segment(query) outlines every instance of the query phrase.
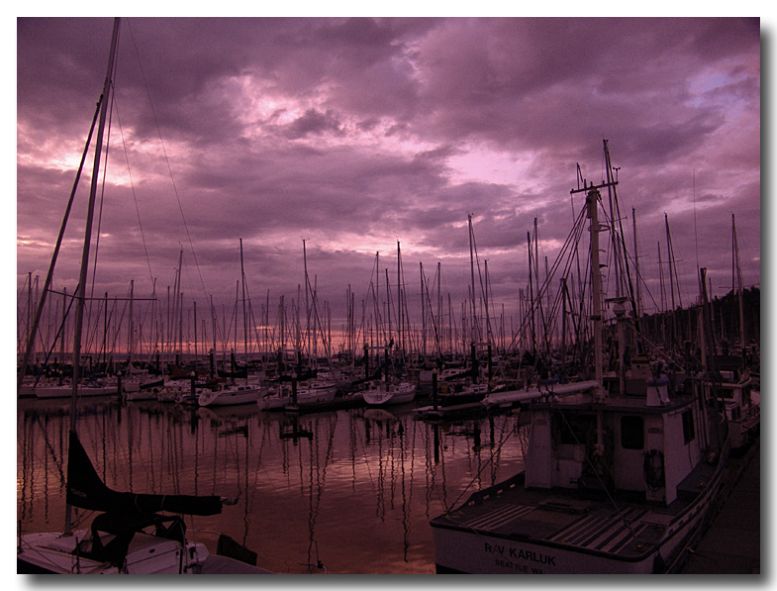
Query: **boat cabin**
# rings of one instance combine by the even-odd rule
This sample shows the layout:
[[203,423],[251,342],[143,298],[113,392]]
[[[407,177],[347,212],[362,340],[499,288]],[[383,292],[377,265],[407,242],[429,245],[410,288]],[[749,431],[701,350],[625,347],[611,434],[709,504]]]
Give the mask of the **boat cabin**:
[[532,405],[530,409],[530,453],[526,459],[526,486],[530,488],[551,488],[572,489],[595,496],[613,492],[669,506],[677,497],[680,485],[701,461],[710,442],[702,413],[706,412],[695,397],[686,395],[669,397],[666,383],[658,382],[646,384],[644,396],[623,396],[606,398],[604,402],[595,402],[591,394],[582,394]]

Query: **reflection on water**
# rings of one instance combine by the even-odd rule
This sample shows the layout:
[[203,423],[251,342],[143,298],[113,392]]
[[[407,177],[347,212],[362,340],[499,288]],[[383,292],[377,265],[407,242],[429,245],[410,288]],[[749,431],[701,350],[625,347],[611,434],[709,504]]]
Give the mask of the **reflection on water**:
[[[436,426],[413,419],[412,406],[390,409],[355,409],[298,415],[262,412],[251,406],[220,409],[193,409],[159,403],[86,402],[79,407],[79,434],[99,473],[113,489],[155,493],[216,494],[239,499],[217,516],[187,518],[190,535],[215,551],[218,534],[225,533],[257,553],[259,565],[278,573],[434,573],[432,534],[428,520],[478,490],[515,473],[521,466],[525,435],[516,416],[499,416]],[[20,400],[18,414],[17,512],[23,531],[51,531],[63,527],[68,406]],[[77,511],[79,523],[88,524],[91,512]]]

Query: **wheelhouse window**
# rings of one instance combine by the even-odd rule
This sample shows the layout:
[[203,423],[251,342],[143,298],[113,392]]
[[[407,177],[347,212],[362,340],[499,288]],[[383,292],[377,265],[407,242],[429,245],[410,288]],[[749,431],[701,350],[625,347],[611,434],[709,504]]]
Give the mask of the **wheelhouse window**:
[[695,438],[695,429],[693,417],[693,412],[690,410],[683,412],[682,417],[684,443],[687,444]]
[[621,418],[621,447],[627,449],[640,450],[644,448],[644,421],[642,417],[638,416],[625,416]]
[[596,424],[594,416],[586,415],[566,414],[561,412],[553,414],[552,423],[552,427],[556,443],[570,445],[583,444],[587,443],[590,439],[595,438],[595,428]]

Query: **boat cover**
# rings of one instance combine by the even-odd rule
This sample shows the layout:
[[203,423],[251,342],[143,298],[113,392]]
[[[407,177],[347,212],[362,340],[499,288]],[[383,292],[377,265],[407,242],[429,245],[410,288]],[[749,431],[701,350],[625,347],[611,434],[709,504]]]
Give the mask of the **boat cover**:
[[162,511],[192,515],[211,515],[220,513],[222,509],[222,501],[220,496],[204,496],[147,494],[115,491],[106,486],[95,470],[75,431],[70,430],[69,442],[67,501],[70,505],[84,509],[114,513],[149,514]]

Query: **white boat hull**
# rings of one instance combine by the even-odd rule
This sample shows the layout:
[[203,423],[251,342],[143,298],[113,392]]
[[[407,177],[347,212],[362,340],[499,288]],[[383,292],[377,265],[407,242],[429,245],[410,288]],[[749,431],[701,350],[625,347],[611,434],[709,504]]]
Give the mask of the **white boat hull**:
[[231,406],[247,404],[256,404],[261,395],[262,389],[257,386],[240,386],[242,387],[228,388],[222,390],[212,391],[206,389],[201,391],[196,399],[200,407],[215,406]]
[[194,573],[210,554],[203,544],[187,543],[186,552],[179,542],[142,533],[136,533],[131,543],[122,569],[112,564],[76,555],[75,550],[77,543],[87,537],[88,533],[84,530],[78,530],[67,536],[61,533],[43,532],[22,535],[21,549],[17,556],[17,568],[19,572],[63,574],[171,574]]
[[328,404],[334,401],[336,394],[336,386],[331,384],[321,384],[323,385],[306,386],[302,386],[298,389],[296,406],[294,406],[290,388],[285,388],[279,389],[276,393],[261,397],[257,404],[264,410],[276,410],[293,407],[297,409],[307,408],[311,408]]
[[412,402],[415,398],[416,392],[416,388],[415,384],[403,383],[395,387],[381,388],[366,390],[361,392],[363,399],[368,405],[375,406],[379,406],[394,405]]
[[[719,466],[701,494],[680,512],[674,515],[661,511],[655,511],[641,518],[645,534],[633,535],[639,523],[613,520],[611,529],[605,530],[600,537],[604,541],[594,546],[582,547],[564,543],[559,536],[548,540],[540,540],[538,536],[526,536],[494,535],[476,527],[449,527],[432,524],[437,573],[491,574],[642,574],[674,572],[683,564],[687,548],[703,533],[723,483],[723,469]],[[614,552],[616,548],[630,547],[630,552]],[[522,509],[517,504],[513,510],[516,517]],[[644,552],[633,552],[634,548],[644,547]],[[661,532],[657,539],[652,539],[656,532]]]

